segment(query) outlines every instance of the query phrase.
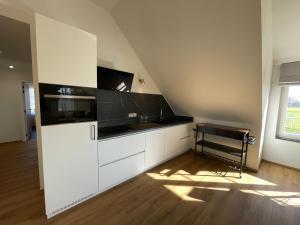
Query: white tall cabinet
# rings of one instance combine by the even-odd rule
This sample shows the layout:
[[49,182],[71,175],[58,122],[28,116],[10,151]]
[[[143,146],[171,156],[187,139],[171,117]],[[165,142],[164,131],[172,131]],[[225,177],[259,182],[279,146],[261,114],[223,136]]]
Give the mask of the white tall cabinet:
[[[37,127],[38,145],[42,153],[42,160],[39,159],[39,165],[43,165],[43,176],[45,196],[46,214],[50,217],[71,207],[92,196],[98,192],[98,173],[97,142],[91,135],[91,129],[97,131],[97,122],[67,124],[46,126],[41,127],[40,120],[40,116],[38,111],[37,116]],[[69,85],[97,88],[97,40],[95,35],[89,33],[41,15],[35,14],[35,42],[37,74],[36,88],[38,83]],[[94,134],[97,140],[97,134]]]

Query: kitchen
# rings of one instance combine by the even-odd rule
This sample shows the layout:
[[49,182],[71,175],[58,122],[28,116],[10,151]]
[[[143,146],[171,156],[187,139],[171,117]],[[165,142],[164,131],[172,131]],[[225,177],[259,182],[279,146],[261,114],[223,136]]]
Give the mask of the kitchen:
[[[43,75],[39,80],[41,131],[41,144],[43,160],[43,176],[47,217],[49,218],[117,185],[185,152],[192,147],[193,139],[192,130],[193,118],[175,115],[163,95],[130,92],[133,80],[134,74],[96,66],[96,38],[92,35],[69,26],[52,20],[40,15],[36,16],[37,47],[39,74]],[[55,41],[47,35],[57,29],[61,30]],[[64,40],[76,36],[76,41],[65,43]],[[77,45],[76,51],[66,53],[65,48],[74,49]],[[49,57],[52,53],[49,49],[53,51],[54,58],[49,64]],[[43,52],[47,58],[47,64],[43,62]],[[69,79],[65,74],[72,74],[72,83]],[[89,63],[75,63],[83,60],[87,61],[88,57]],[[39,28],[44,30],[46,26],[48,31],[39,32]],[[75,58],[70,65],[70,57]],[[120,92],[120,83],[124,86]],[[54,82],[52,74],[56,74]],[[81,72],[86,75],[81,77]],[[79,79],[74,79],[77,75]]]
[[[300,215],[297,199],[299,185],[294,182],[298,175],[296,170],[265,161],[264,131],[266,127],[271,69],[265,65],[272,57],[266,58],[269,45],[265,22],[271,10],[270,1],[193,1],[183,4],[179,1],[157,2],[134,0],[107,1],[111,6],[105,5],[106,0],[75,1],[71,0],[43,0],[21,1],[2,0],[0,4],[0,14],[25,23],[30,28],[33,84],[35,96],[36,143],[29,146],[19,140],[15,143],[0,143],[2,166],[0,184],[4,184],[0,194],[0,223],[9,224],[204,224],[272,224],[275,220],[288,224],[296,224],[293,215]],[[275,133],[270,133],[267,128],[266,137],[274,138]],[[292,155],[284,155],[296,162],[297,158]],[[275,81],[274,86],[279,89],[279,85]]]

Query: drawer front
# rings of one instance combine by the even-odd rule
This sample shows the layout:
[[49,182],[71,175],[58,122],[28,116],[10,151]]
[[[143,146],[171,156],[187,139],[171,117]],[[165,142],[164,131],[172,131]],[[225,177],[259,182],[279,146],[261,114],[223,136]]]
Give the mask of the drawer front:
[[144,170],[144,159],[145,155],[144,153],[141,153],[134,155],[116,162],[109,164],[99,168],[99,188],[100,192],[104,191],[129,179],[143,172]]
[[103,141],[98,142],[98,151],[99,165],[101,166],[124,158],[141,152],[145,151],[145,134],[143,133],[139,134],[122,137]]

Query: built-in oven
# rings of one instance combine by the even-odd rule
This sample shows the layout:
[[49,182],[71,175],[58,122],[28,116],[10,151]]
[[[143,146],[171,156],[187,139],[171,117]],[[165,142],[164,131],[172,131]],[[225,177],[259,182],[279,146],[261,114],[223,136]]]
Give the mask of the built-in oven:
[[50,125],[68,123],[95,121],[97,120],[97,110],[96,89],[92,88],[51,84],[39,83],[40,100],[41,120],[41,125]]

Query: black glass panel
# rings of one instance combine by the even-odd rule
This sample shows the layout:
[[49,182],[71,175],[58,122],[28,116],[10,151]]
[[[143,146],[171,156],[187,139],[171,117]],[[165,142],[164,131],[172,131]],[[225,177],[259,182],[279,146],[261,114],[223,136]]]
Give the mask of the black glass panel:
[[130,92],[134,75],[134,74],[122,71],[101,67],[97,67],[97,85],[98,89],[114,90],[124,92]]
[[[171,120],[176,117],[169,105],[165,99],[162,95],[149,94],[133,93],[127,93],[114,91],[104,90],[97,90],[97,103],[98,125],[100,128],[117,126],[121,126],[131,124],[141,123],[143,119],[141,119],[146,117],[147,122],[165,120]],[[129,113],[136,113],[138,117],[129,118]],[[162,115],[163,118],[161,118],[161,111]]]
[[91,88],[87,88],[70,86],[56,85],[44,84],[40,84],[40,99],[41,117],[41,121],[42,125],[58,124],[76,122],[97,121],[97,111],[96,90]]

